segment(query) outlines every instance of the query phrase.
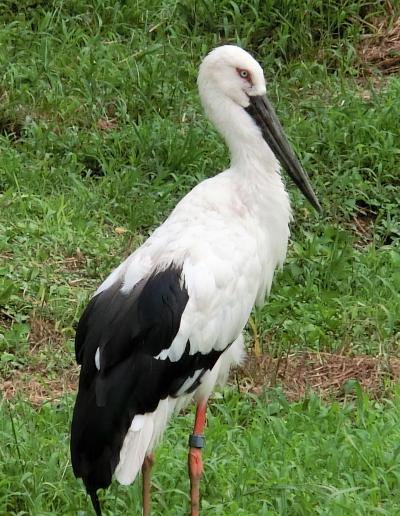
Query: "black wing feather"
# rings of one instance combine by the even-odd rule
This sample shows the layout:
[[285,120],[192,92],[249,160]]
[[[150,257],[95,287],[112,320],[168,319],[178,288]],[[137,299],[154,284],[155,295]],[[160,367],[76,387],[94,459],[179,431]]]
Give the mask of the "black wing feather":
[[[79,389],[73,415],[71,434],[71,450],[72,464],[75,475],[82,478],[91,497],[100,488],[108,487],[117,464],[124,438],[135,415],[154,411],[161,400],[169,395],[174,396],[185,381],[199,369],[203,372],[189,390],[194,390],[199,384],[203,373],[214,366],[222,351],[213,351],[205,356],[199,352],[189,355],[190,345],[188,341],[181,360],[175,361],[154,359],[162,350],[169,348],[179,329],[182,314],[188,301],[188,292],[181,280],[182,270],[174,264],[139,282],[129,294],[122,291],[120,282],[115,284],[92,299],[83,314],[78,325],[75,343],[76,360],[81,366]],[[95,352],[100,348],[100,371],[95,366]]]

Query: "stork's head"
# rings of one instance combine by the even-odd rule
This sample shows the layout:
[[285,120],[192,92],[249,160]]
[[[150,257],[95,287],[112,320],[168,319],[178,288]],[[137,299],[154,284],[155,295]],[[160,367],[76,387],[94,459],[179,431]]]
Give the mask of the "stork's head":
[[[199,90],[206,111],[223,133],[227,134],[223,125],[235,124],[234,118],[227,122],[225,116],[227,111],[233,113],[239,109],[240,116],[244,111],[247,118],[252,119],[252,124],[247,126],[252,129],[256,126],[256,132],[261,135],[277,158],[310,203],[320,212],[321,208],[307,176],[288,141],[286,136],[274,110],[266,95],[266,84],[262,68],[251,55],[239,47],[231,45],[225,45],[215,49],[206,56],[201,64],[198,79]],[[237,123],[241,122],[238,117]]]
[[266,88],[263,70],[256,60],[248,53],[239,47],[231,45],[225,45],[215,49],[208,54],[203,61],[200,67],[198,82],[200,91],[205,87],[210,90],[218,91],[228,97],[236,103],[245,108],[249,105],[249,96],[265,95]]

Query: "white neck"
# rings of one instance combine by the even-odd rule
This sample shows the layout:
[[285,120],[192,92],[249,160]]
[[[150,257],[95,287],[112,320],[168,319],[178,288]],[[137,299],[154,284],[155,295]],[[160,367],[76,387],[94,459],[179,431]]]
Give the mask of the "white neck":
[[231,170],[240,170],[242,174],[247,172],[261,172],[264,174],[279,174],[279,164],[270,148],[263,138],[260,130],[254,121],[244,108],[227,97],[209,89],[200,91],[204,108],[208,117],[214,124],[220,133],[224,138],[230,150],[231,158]]
[[267,212],[281,214],[277,224],[287,225],[291,215],[289,199],[280,175],[280,166],[274,154],[264,139],[260,130],[250,115],[246,112],[244,108],[229,98],[217,92],[213,92],[209,87],[203,88],[199,85],[203,105],[208,116],[224,138],[229,147],[231,155],[231,164],[230,171],[236,175],[242,185],[243,190],[247,191],[249,195],[249,204],[258,212],[263,219]]

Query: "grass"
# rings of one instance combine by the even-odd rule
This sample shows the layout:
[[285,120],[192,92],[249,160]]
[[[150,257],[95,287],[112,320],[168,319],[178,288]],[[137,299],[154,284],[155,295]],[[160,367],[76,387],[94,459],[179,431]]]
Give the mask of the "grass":
[[[206,473],[203,483],[203,514],[258,514],[263,515],[286,514],[300,515],[319,514],[339,515],[398,514],[400,509],[400,464],[399,460],[400,418],[400,393],[398,388],[390,402],[372,401],[356,386],[354,401],[323,405],[315,395],[299,403],[289,404],[278,390],[259,398],[253,397],[244,398],[231,390],[213,401],[210,411],[205,452]],[[88,501],[71,472],[68,451],[68,416],[73,400],[69,395],[57,405],[45,404],[36,410],[24,401],[1,404],[0,432],[5,445],[0,452],[1,461],[0,506],[2,514],[86,514]],[[166,515],[185,514],[188,503],[188,480],[186,476],[187,435],[192,423],[193,412],[175,418],[158,453],[154,473],[154,514]],[[115,485],[103,497],[107,514],[140,513],[140,483],[127,488]]]
[[[74,325],[97,284],[161,222],[179,199],[201,180],[227,167],[227,150],[201,112],[196,91],[196,73],[202,55],[219,42],[239,43],[254,53],[265,69],[271,98],[323,204],[324,216],[318,217],[288,182],[295,213],[289,255],[283,271],[277,274],[267,306],[255,313],[257,329],[265,350],[277,356],[298,349],[387,356],[398,355],[400,332],[400,208],[398,160],[400,82],[397,76],[366,79],[356,49],[362,35],[369,32],[375,16],[383,16],[388,2],[297,0],[190,2],[182,0],[112,2],[107,0],[27,1],[0,3],[0,376],[8,380],[23,376],[27,383],[34,372],[52,380],[72,367]],[[397,453],[398,393],[391,401],[373,402],[359,393],[356,405],[323,405],[316,400],[286,406],[280,397],[269,404],[228,393],[228,405],[216,400],[209,430],[212,447],[203,509],[211,514],[276,514],[395,514],[399,512]],[[0,480],[0,511],[9,514],[73,514],[87,505],[71,474],[66,451],[71,398],[67,396],[58,407],[48,404],[36,410],[22,400],[2,405],[1,429],[8,446],[1,451],[4,473]],[[184,448],[190,415],[176,421],[160,453],[157,505],[162,514],[186,506],[187,498],[176,487],[181,485]],[[115,489],[107,497],[109,509],[116,513],[137,506],[138,487],[117,498]],[[183,442],[175,477],[168,479],[161,464],[171,458],[171,447]],[[34,332],[38,320],[47,327],[48,338]],[[13,442],[10,414],[16,428],[20,447]],[[254,466],[258,453],[264,458]],[[277,405],[278,415],[269,413]]]

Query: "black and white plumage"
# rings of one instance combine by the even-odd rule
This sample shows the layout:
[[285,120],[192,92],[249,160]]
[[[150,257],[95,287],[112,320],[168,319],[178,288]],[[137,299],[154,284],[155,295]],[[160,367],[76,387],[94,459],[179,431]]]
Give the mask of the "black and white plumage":
[[[191,354],[188,340],[180,356],[160,358],[163,352],[168,351],[178,332],[182,315],[188,302],[187,288],[181,283],[182,269],[171,264],[165,269],[156,271],[136,284],[128,294],[121,292],[121,283],[116,283],[94,296],[81,318],[77,329],[76,342],[76,359],[82,366],[79,389],[72,428],[72,450],[75,475],[83,478],[89,491],[110,485],[113,471],[119,462],[122,444],[135,416],[139,414],[154,413],[162,400],[170,396],[173,400],[184,394],[189,394],[198,387],[205,372],[212,369],[223,351],[213,349],[204,354],[199,351]],[[75,441],[78,434],[80,443],[84,445],[84,453],[79,453],[79,445]],[[129,483],[130,478],[124,481],[126,475],[121,472],[119,478],[124,483]],[[95,466],[91,460],[81,459],[86,456],[95,458]],[[139,423],[136,417],[136,428]]]
[[247,52],[235,46],[222,46],[210,53],[201,64],[198,82],[202,102],[209,117],[215,124],[229,145],[232,157],[231,168],[199,184],[181,200],[166,221],[104,281],[87,307],[79,323],[76,338],[76,358],[81,367],[79,387],[72,423],[71,446],[72,463],[75,475],[82,478],[98,513],[100,512],[96,491],[109,486],[113,475],[124,485],[134,480],[145,458],[157,444],[171,415],[192,399],[207,400],[216,383],[225,381],[231,365],[240,362],[244,353],[242,332],[254,304],[262,304],[270,289],[275,269],[283,264],[286,254],[291,214],[289,200],[280,176],[278,158],[314,206],[319,206],[308,180],[286,139],[274,112],[265,95],[265,81],[261,67]]

